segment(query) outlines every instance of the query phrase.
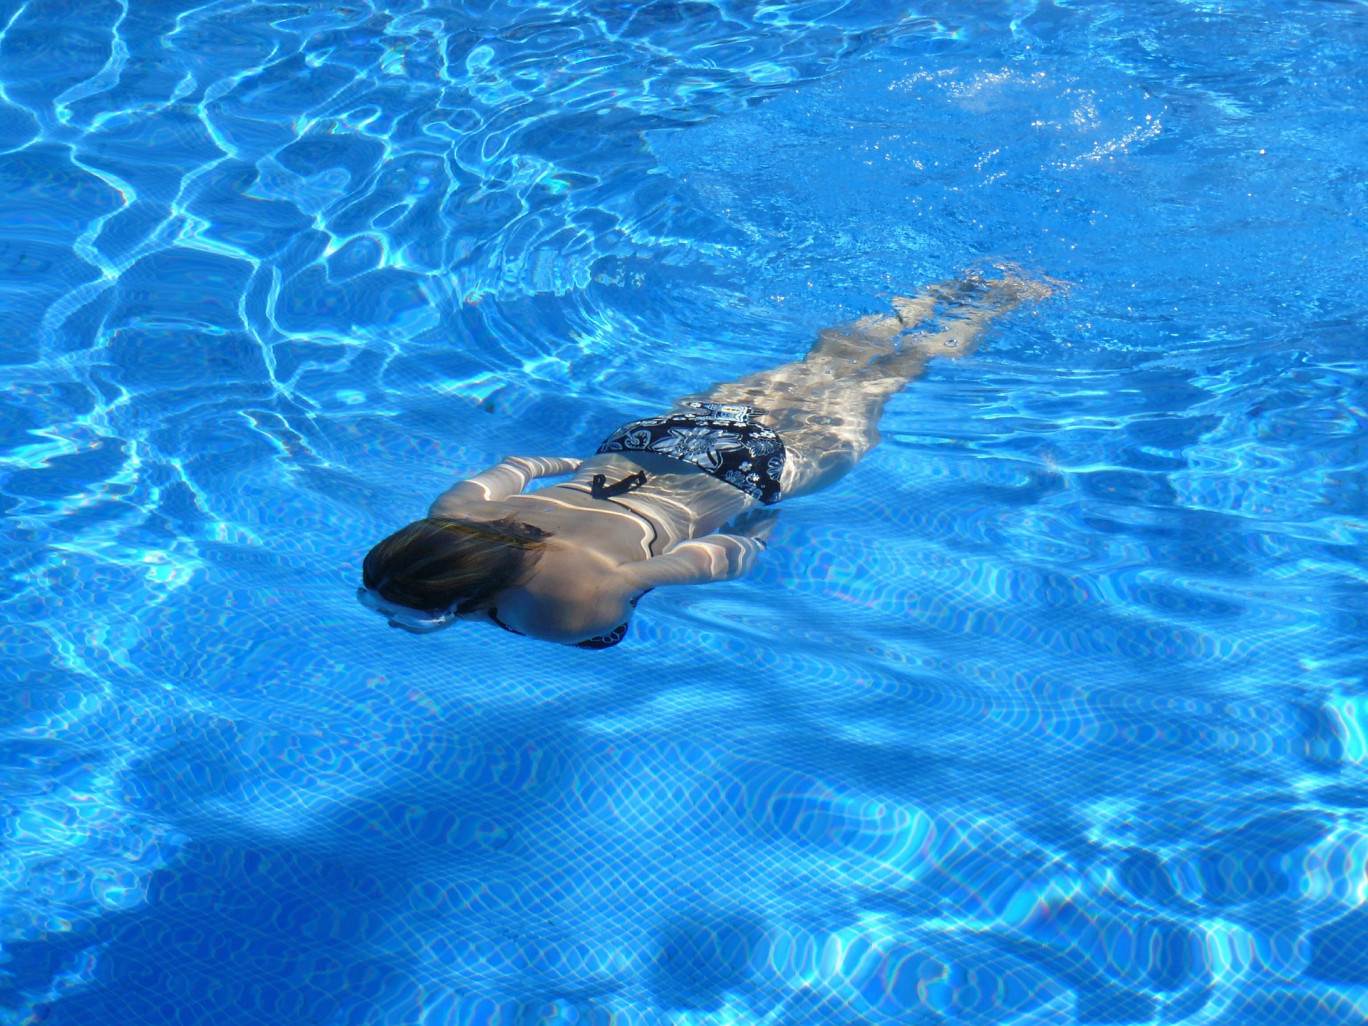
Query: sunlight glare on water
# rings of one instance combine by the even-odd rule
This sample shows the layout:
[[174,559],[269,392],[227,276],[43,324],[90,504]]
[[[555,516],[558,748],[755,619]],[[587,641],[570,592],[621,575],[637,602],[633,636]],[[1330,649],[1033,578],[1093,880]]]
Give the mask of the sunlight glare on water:
[[[0,743],[0,1023],[106,1024],[941,1023],[1358,1024],[1368,1013],[1368,699],[1365,694],[1364,312],[1368,7],[1358,0],[1307,2],[570,2],[370,3],[0,0],[0,454],[8,528],[0,637],[6,676]],[[598,653],[544,645],[476,625],[419,638],[392,631],[353,600],[363,554],[456,480],[511,454],[586,455],[616,426],[699,387],[800,357],[817,333],[958,273],[1006,268],[1055,284],[1055,294],[997,322],[973,359],[940,362],[888,406],[881,446],[832,490],[787,504],[759,570],[739,582],[652,592],[622,646]]]

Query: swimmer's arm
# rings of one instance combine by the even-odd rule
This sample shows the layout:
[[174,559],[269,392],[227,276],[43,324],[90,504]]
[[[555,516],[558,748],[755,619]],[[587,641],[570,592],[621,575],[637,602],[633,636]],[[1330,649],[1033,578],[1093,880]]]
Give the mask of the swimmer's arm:
[[432,504],[428,515],[436,516],[457,514],[466,503],[484,501],[499,501],[522,492],[530,481],[539,478],[573,473],[580,466],[581,460],[569,458],[512,456],[467,480],[458,483],[440,495]]
[[719,533],[679,543],[666,554],[624,565],[621,569],[636,590],[672,585],[689,585],[736,579],[748,573],[755,565],[766,546],[761,538]]

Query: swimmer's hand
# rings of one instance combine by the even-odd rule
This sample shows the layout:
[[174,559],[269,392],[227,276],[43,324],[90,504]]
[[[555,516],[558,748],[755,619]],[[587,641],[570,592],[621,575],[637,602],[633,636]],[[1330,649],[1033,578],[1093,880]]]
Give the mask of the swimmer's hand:
[[754,539],[763,545],[767,545],[768,540],[773,531],[780,513],[778,509],[771,507],[759,507],[739,515],[722,529],[725,533]]

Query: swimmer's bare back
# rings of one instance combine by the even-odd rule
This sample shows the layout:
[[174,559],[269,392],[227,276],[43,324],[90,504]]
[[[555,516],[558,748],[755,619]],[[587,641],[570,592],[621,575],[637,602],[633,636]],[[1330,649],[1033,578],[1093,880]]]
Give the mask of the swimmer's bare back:
[[[879,439],[877,424],[887,400],[920,374],[932,358],[965,356],[977,347],[986,324],[1026,300],[1047,296],[1048,288],[1011,276],[993,280],[969,278],[933,286],[914,297],[893,299],[894,315],[864,317],[846,328],[823,331],[805,358],[679,399],[675,420],[636,421],[616,434],[657,432],[650,452],[625,435],[620,448],[582,460],[556,457],[511,457],[442,493],[430,507],[429,517],[455,525],[514,524],[535,539],[536,554],[527,571],[484,599],[418,622],[443,626],[454,620],[492,621],[505,629],[547,641],[594,647],[600,638],[620,638],[638,597],[656,587],[732,580],[753,568],[775,524],[772,502],[825,489],[845,475]],[[735,418],[753,452],[773,450],[772,437],[781,440],[777,490],[758,500],[762,479],[747,460],[748,482],[705,468],[716,453],[688,463],[679,446],[700,446],[709,436],[686,425],[700,415]],[[381,595],[385,584],[366,582],[376,597],[367,603],[388,616],[394,626],[408,626]],[[533,480],[559,476],[569,480],[529,492]]]

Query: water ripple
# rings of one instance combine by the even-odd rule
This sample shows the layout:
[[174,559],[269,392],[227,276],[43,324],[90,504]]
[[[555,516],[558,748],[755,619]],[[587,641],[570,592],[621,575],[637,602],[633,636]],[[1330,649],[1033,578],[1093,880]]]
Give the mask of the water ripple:
[[[11,682],[0,701],[2,1021],[8,1022],[774,1022],[1359,1022],[1362,1018],[1367,781],[1361,337],[1363,152],[1343,118],[1364,105],[1353,67],[1368,28],[1358,5],[1134,6],[697,2],[87,3],[0,4],[0,366],[0,497],[10,521],[0,645]],[[887,410],[884,445],[833,491],[792,504],[754,578],[643,600],[629,644],[608,653],[544,650],[494,631],[394,638],[349,601],[361,552],[454,479],[515,450],[585,452],[622,419],[713,380],[797,356],[815,331],[968,264],[1008,258],[1073,282],[1055,301],[1002,323],[978,358],[934,369]]]

